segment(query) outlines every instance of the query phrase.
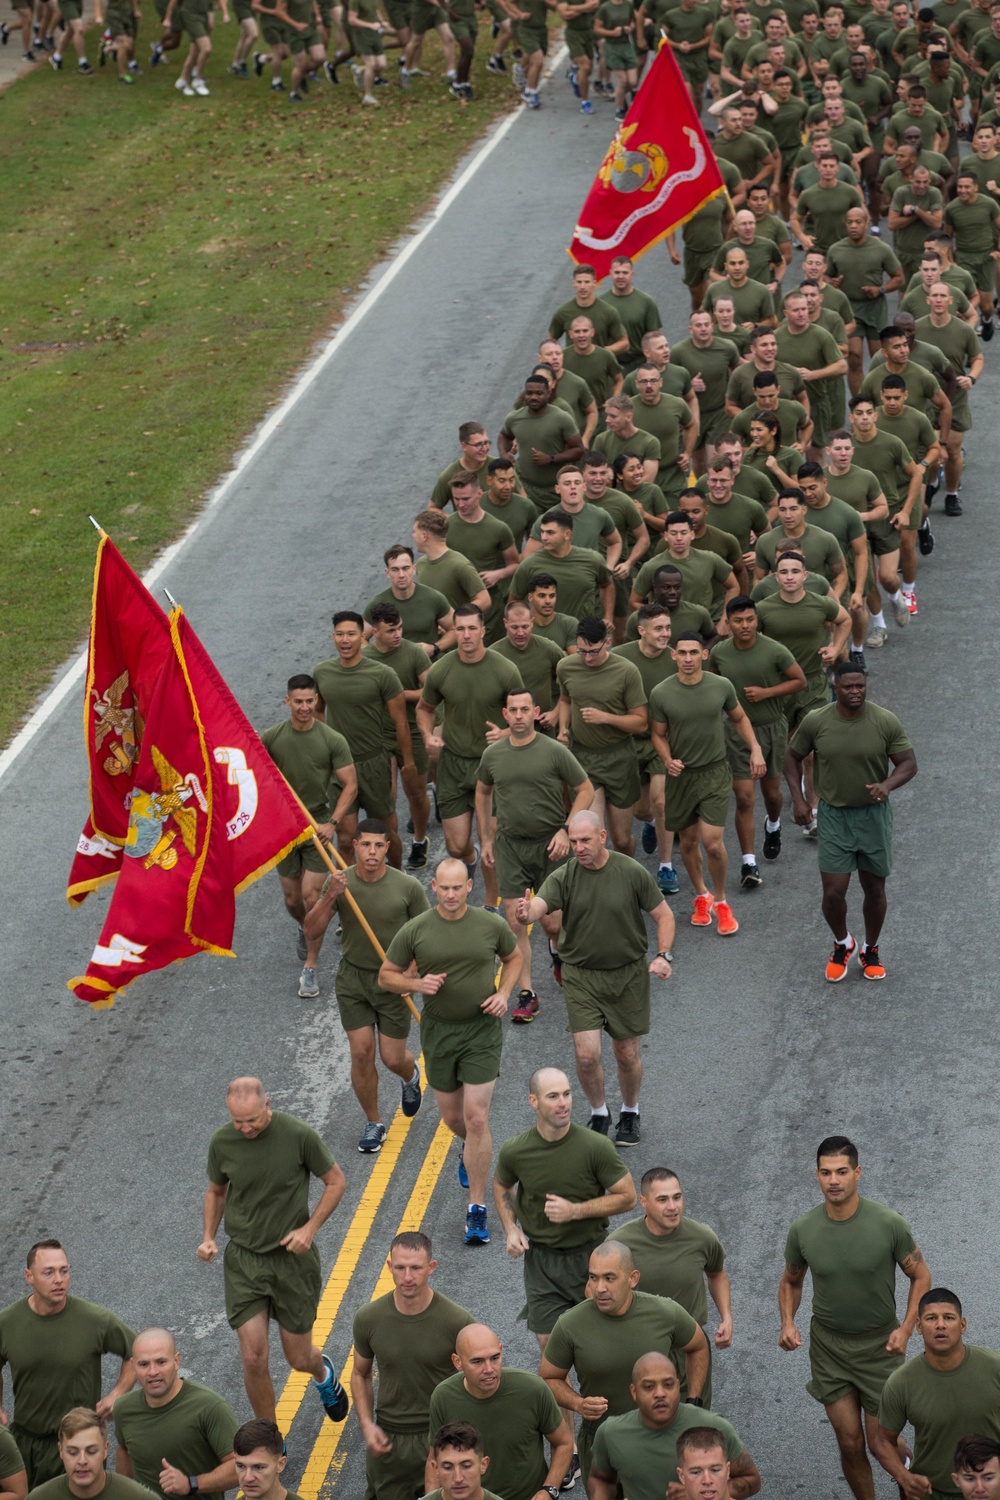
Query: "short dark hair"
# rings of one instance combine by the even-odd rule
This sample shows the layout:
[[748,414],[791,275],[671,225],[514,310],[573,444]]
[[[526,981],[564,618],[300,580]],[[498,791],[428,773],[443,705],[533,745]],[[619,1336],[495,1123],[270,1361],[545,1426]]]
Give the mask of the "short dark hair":
[[280,1457],[284,1452],[284,1437],[275,1423],[269,1420],[256,1418],[248,1421],[238,1428],[233,1439],[233,1451],[237,1456],[244,1457],[261,1448],[273,1456]]
[[497,457],[490,460],[487,465],[487,474],[492,475],[501,471],[507,471],[514,468],[514,462],[509,458]]
[[450,490],[470,488],[474,486],[479,487],[478,474],[471,474],[465,471],[459,471],[449,478],[448,482]]
[[821,465],[811,461],[807,461],[802,464],[799,469],[796,477],[799,479],[806,478],[825,478],[824,471]]
[[687,1429],[678,1436],[675,1449],[678,1462],[682,1461],[689,1451],[699,1452],[720,1450],[728,1460],[728,1454],[725,1436],[720,1429],[704,1426]]
[[905,336],[904,330],[894,324],[883,327],[879,333],[879,338],[882,343],[892,338]]
[[484,618],[483,612],[478,606],[471,602],[466,602],[456,607],[453,612],[454,618],[475,616],[482,625]]
[[287,682],[286,691],[289,695],[295,691],[316,691],[316,683],[314,678],[306,673],[298,673],[290,677]]
[[756,603],[749,595],[737,595],[728,601],[725,610],[727,617],[737,612],[752,610],[756,613]]
[[956,1309],[960,1317],[962,1316],[962,1305],[958,1295],[948,1289],[941,1287],[929,1289],[919,1300],[918,1307],[918,1313],[922,1316],[926,1308],[935,1304],[944,1304],[952,1306]]
[[560,508],[556,508],[546,511],[540,518],[540,525],[548,524],[556,524],[564,529],[573,530],[574,522],[574,517]]
[[395,1235],[390,1245],[390,1253],[397,1248],[426,1252],[428,1256],[432,1256],[432,1242],[430,1237],[421,1231],[403,1231]]
[[776,498],[777,502],[784,498],[789,497],[793,498],[804,507],[806,503],[804,494],[801,489],[794,486],[785,486],[779,490]]
[[383,554],[383,561],[386,566],[397,557],[404,555],[408,556],[411,562],[415,562],[415,556],[413,548],[407,544],[397,543],[389,547]]
[[674,575],[681,577],[683,582],[683,576],[678,568],[675,565],[667,563],[660,566],[654,570],[653,581],[665,574]]
[[606,466],[609,461],[605,453],[594,450],[588,450],[577,463],[565,466],[581,470],[588,468],[597,468]]
[[976,1434],[963,1437],[957,1444],[954,1457],[955,1470],[969,1470],[975,1472],[981,1471],[994,1458],[1000,1459],[1000,1442],[984,1436]]
[[682,510],[677,509],[670,512],[666,516],[664,525],[666,529],[673,525],[680,524],[685,524],[689,526],[692,524],[689,516]]
[[471,437],[480,433],[485,434],[486,430],[485,426],[480,422],[474,421],[468,421],[461,423],[458,431],[458,435],[460,443],[467,443]]
[[365,834],[375,835],[388,841],[391,836],[387,824],[378,818],[368,817],[358,823],[354,837],[358,839]]
[[46,1238],[33,1243],[28,1250],[26,1258],[26,1265],[28,1270],[32,1268],[38,1251],[42,1249],[65,1250],[62,1244],[57,1238]]
[[759,371],[752,377],[752,387],[756,390],[779,385],[779,378],[776,371]]
[[687,640],[696,643],[700,648],[704,649],[705,642],[702,636],[696,632],[692,631],[689,631],[680,633],[672,643],[675,648]]
[[582,618],[578,624],[576,635],[594,645],[601,643],[607,638],[608,632],[607,622],[601,617],[590,615]]
[[558,588],[558,583],[556,578],[550,574],[542,572],[534,575],[527,584],[526,593],[529,595],[539,588],[547,588],[551,587]]
[[[799,551],[790,548],[782,551],[782,541],[791,541],[792,539],[784,538],[776,543],[775,550],[776,554],[775,561],[775,573],[780,563],[790,560],[801,564],[803,568],[807,570],[807,564],[804,555]],[[778,556],[779,551],[781,555]]]
[[669,613],[664,606],[654,601],[642,603],[637,613],[637,623],[644,623],[650,620],[664,616],[669,617]]
[[370,612],[372,625],[383,623],[394,626],[401,624],[401,615],[394,604],[387,602],[380,602],[372,605]]
[[334,628],[344,623],[355,623],[363,632],[365,624],[363,617],[360,613],[354,610],[339,610],[332,617],[332,623]]
[[640,1182],[640,1194],[645,1196],[650,1188],[655,1182],[669,1178],[680,1181],[678,1173],[672,1169],[662,1166],[657,1166],[647,1170],[643,1175]]
[[818,1164],[821,1157],[840,1156],[846,1156],[853,1168],[858,1165],[859,1157],[857,1146],[845,1135],[832,1135],[823,1139],[818,1146],[816,1159]]
[[903,377],[895,374],[888,374],[881,382],[880,390],[907,390],[906,383]]
[[836,682],[843,676],[852,673],[859,673],[864,676],[868,676],[865,668],[860,667],[848,660],[837,663],[832,670],[832,676]]
[[502,698],[502,705],[505,707],[509,705],[509,700],[513,697],[527,694],[532,700],[533,704],[537,703],[532,689],[526,686],[510,687],[504,691]]
[[870,405],[874,411],[876,404],[873,397],[861,393],[851,398],[848,403],[848,409],[852,413],[862,404]]
[[474,1452],[481,1457],[484,1451],[483,1439],[478,1430],[466,1421],[455,1421],[444,1424],[436,1430],[431,1442],[431,1451],[435,1456],[444,1448],[451,1448],[463,1452]]

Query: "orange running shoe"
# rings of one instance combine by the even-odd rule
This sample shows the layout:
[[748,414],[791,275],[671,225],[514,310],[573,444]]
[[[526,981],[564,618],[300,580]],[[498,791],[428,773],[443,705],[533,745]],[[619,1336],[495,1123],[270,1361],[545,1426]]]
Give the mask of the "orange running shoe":
[[847,944],[839,943],[835,945],[825,970],[825,977],[828,982],[835,983],[842,981],[847,974],[849,961],[855,952],[857,946],[854,938],[850,937]]
[[717,921],[717,934],[723,937],[733,935],[739,930],[739,924],[734,915],[729,903],[725,901],[715,902],[714,909]]
[[877,945],[862,945],[857,956],[862,968],[865,979],[874,981],[883,980],[886,976],[886,971],[880,960]]
[[713,896],[706,892],[695,896],[694,901],[694,909],[690,924],[705,927],[710,926],[712,911],[715,903]]

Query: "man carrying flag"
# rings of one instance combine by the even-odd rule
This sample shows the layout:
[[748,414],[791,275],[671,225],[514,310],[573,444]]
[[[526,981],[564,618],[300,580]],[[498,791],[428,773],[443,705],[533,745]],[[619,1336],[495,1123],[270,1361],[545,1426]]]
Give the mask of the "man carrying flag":
[[616,256],[639,257],[683,223],[712,198],[726,191],[725,185],[669,43],[661,47],[610,146],[580,214],[569,252],[574,261],[592,265],[599,279],[607,276]]

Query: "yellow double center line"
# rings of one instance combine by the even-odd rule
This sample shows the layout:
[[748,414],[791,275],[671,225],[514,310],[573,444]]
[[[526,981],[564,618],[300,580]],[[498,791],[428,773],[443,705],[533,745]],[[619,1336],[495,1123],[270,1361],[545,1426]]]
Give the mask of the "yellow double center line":
[[[312,1332],[313,1344],[322,1349],[330,1336],[407,1139],[413,1121],[397,1110],[324,1288]],[[454,1137],[443,1122],[439,1122],[395,1233],[419,1230]],[[337,1423],[325,1421],[308,1460],[301,1483],[295,1488],[303,1500],[316,1500],[331,1465],[339,1473],[347,1454],[337,1452],[346,1422]],[[300,1408],[311,1379],[308,1374],[291,1370],[276,1407],[277,1426],[287,1435]],[[391,1291],[393,1283],[387,1267],[384,1263],[370,1300]],[[341,1383],[348,1389],[355,1354],[352,1345],[340,1373]],[[427,1088],[422,1056],[419,1061],[423,1089]]]

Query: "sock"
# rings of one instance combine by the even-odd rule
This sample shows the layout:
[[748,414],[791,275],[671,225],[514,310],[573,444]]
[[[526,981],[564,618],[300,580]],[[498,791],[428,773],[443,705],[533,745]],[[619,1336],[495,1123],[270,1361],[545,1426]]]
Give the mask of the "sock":
[[638,1106],[627,1106],[623,1101],[620,1112],[622,1115],[627,1114],[638,1113]]
[[929,518],[926,518],[922,523],[918,530],[924,531],[929,529]]
[[946,499],[957,499],[957,491],[951,490],[946,491]]
[[756,863],[755,853],[742,853],[742,863],[744,866],[757,864]]
[[419,1081],[419,1068],[415,1068],[414,1074],[412,1078],[407,1081],[411,1084],[415,1083]]
[[61,53],[57,50],[52,53],[53,61],[61,61]]
[[901,591],[903,595],[912,596],[915,591],[915,583],[908,583],[904,581],[901,584]]
[[852,940],[850,933],[848,932],[842,939],[835,939],[835,943],[849,948],[851,946]]
[[895,603],[899,601],[901,596],[901,592],[898,588],[894,593],[887,593],[887,597],[891,603]]
[[476,1208],[483,1209],[485,1212],[486,1205],[479,1204],[475,1204],[470,1202],[468,1206],[468,1210],[471,1211]]
[[334,1382],[335,1376],[334,1372],[330,1366],[327,1365],[325,1377],[321,1380],[316,1380],[313,1377],[313,1383],[318,1387],[324,1387],[330,1385]]
[[881,609],[876,613],[871,613],[870,618],[871,628],[880,629],[886,629],[886,624],[883,612]]
[[606,1102],[598,1107],[591,1106],[591,1116],[607,1117],[609,1113]]
[[818,806],[811,808],[811,815],[814,822],[818,819]]
[[659,866],[659,871],[673,870],[672,862],[661,862]]
[[413,839],[413,843],[415,847],[425,847],[427,843],[426,835],[423,839],[419,840],[415,838]]
[[765,832],[772,833],[780,830],[781,825],[781,821],[780,817],[775,821],[773,823],[770,817],[765,817]]

